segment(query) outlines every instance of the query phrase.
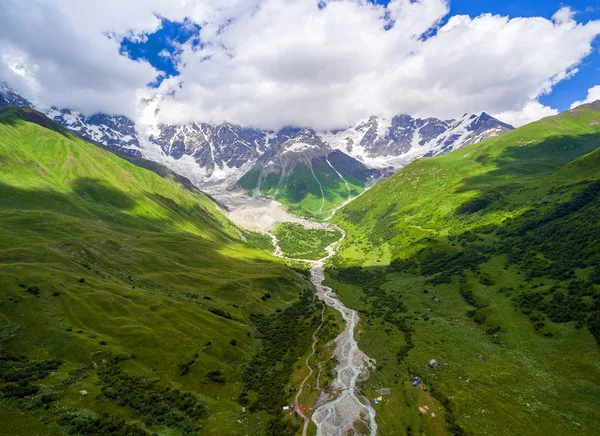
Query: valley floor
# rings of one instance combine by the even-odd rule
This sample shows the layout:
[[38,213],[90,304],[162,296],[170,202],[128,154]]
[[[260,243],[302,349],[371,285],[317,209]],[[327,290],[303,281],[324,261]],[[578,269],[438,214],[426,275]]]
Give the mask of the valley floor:
[[[323,285],[325,278],[325,262],[336,254],[337,247],[345,237],[345,232],[337,227],[329,225],[331,233],[337,233],[339,237],[326,247],[324,255],[316,260],[293,258],[293,260],[310,263],[311,282],[315,287],[317,296],[323,303],[339,312],[345,325],[333,342],[334,347],[328,357],[338,362],[334,369],[335,375],[328,389],[317,388],[318,396],[310,408],[313,414],[306,409],[302,410],[298,401],[305,383],[314,373],[309,361],[314,354],[319,332],[323,324],[324,317],[312,336],[312,352],[305,360],[309,372],[300,384],[298,392],[294,400],[296,411],[305,422],[302,428],[302,435],[306,436],[309,428],[310,420],[315,424],[317,436],[331,436],[365,431],[372,436],[377,434],[376,412],[370,400],[358,389],[357,384],[370,376],[370,370],[374,369],[375,361],[367,356],[359,347],[355,338],[356,329],[360,320],[358,313],[354,310],[347,308],[331,287]],[[284,257],[282,249],[276,236],[271,234],[275,250],[274,254],[279,257]],[[319,369],[315,383],[319,386],[321,373]],[[321,370],[324,361],[318,363]],[[312,231],[306,228],[306,232]]]
[[275,229],[276,226],[281,223],[292,223],[299,224],[306,228],[317,228],[322,229],[326,227],[322,224],[307,219],[301,218],[288,212],[283,204],[273,199],[252,197],[239,193],[224,193],[214,195],[215,199],[223,205],[228,211],[228,215],[231,220],[240,226],[254,231],[269,232]]

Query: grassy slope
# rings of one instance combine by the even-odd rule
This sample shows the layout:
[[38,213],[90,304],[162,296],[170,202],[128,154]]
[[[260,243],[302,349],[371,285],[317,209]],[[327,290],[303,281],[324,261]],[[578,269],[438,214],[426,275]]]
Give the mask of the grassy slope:
[[[600,107],[596,104],[539,121],[496,138],[438,157],[416,161],[374,188],[340,211],[333,220],[347,230],[347,238],[333,266],[331,284],[343,297],[347,304],[362,311],[360,347],[377,360],[380,368],[364,387],[372,395],[376,386],[392,387],[392,396],[378,410],[378,419],[385,434],[408,434],[407,427],[434,435],[448,432],[439,417],[421,416],[416,408],[424,402],[445,415],[457,435],[462,429],[475,434],[592,434],[600,432],[600,350],[585,321],[598,308],[599,287],[590,276],[598,262],[600,202],[594,195],[580,209],[573,206],[600,176]],[[437,388],[437,400],[409,384],[413,375],[423,376],[429,388]],[[429,370],[427,363],[435,357],[442,367],[437,371]],[[524,305],[531,294],[542,299],[533,307]],[[570,305],[555,302],[555,294],[566,295]],[[451,397],[445,410],[439,401]],[[574,321],[556,322],[563,316]]]
[[[59,130],[54,131],[26,120],[37,115],[9,108],[0,111],[0,311],[1,349],[33,359],[60,359],[63,363],[59,369],[42,382],[43,392],[58,392],[60,406],[106,413],[140,421],[142,416],[113,402],[96,402],[95,395],[99,390],[98,377],[92,366],[93,353],[99,350],[113,354],[134,353],[138,358],[121,363],[127,373],[157,379],[159,384],[198,394],[210,413],[205,426],[204,434],[243,434],[260,429],[266,419],[264,414],[243,414],[236,400],[242,390],[241,371],[259,345],[247,316],[252,313],[267,314],[290,303],[307,284],[300,275],[239,240],[238,233],[205,195],[131,164],[110,153]],[[23,419],[11,404],[0,405],[0,421],[5,429],[13,428],[20,434],[40,434],[38,420],[44,411],[32,411],[33,419]],[[70,370],[83,367],[90,376],[69,387],[61,385]],[[222,371],[227,383],[205,383],[205,375],[212,370]],[[199,353],[188,374],[180,376],[180,364],[193,359]],[[11,323],[18,324],[16,336],[2,329]],[[37,296],[24,291],[33,285],[40,289]],[[231,315],[231,320],[214,314],[210,310]],[[44,431],[64,432],[49,424]],[[265,301],[260,298],[267,290],[272,297]],[[78,391],[86,390],[91,394],[82,398]]]
[[[325,218],[330,215],[331,210],[348,199],[348,188],[333,169],[326,163],[325,159],[312,159],[314,176],[309,167],[303,162],[296,163],[294,168],[281,183],[280,174],[270,173],[261,181],[259,194],[272,197],[289,207],[291,212],[318,220]],[[260,170],[252,170],[243,176],[237,184],[250,192],[256,188],[259,182]],[[350,176],[346,176],[353,196],[360,194],[364,188],[365,182]],[[322,208],[323,201],[319,184],[316,179],[320,182],[325,194],[325,203]]]

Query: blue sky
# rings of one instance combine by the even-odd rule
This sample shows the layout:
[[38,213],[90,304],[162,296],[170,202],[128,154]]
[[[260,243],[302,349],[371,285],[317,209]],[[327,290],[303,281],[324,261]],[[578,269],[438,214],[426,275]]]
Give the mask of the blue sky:
[[126,38],[121,42],[121,53],[125,54],[129,57],[136,60],[143,59],[148,61],[157,69],[163,72],[164,76],[158,78],[151,86],[158,86],[165,77],[175,76],[179,74],[175,62],[175,55],[179,52],[178,45],[191,41],[194,46],[198,45],[199,41],[197,37],[200,30],[198,25],[188,20],[180,22],[171,21],[161,17],[161,27],[154,33],[147,36],[144,41],[136,41]]
[[[189,21],[177,22],[162,19],[162,26],[158,31],[147,36],[144,42],[135,42],[129,39],[124,39],[121,46],[121,52],[136,60],[141,59],[146,60],[157,69],[163,72],[164,76],[149,84],[156,87],[167,77],[178,76],[178,72],[175,60],[178,52],[177,45],[191,41],[193,45],[198,45],[197,35],[201,27]],[[593,0],[572,0],[567,2],[543,0],[526,1],[506,0],[452,0],[450,4],[450,13],[445,20],[452,15],[463,14],[475,16],[488,12],[513,17],[529,17],[538,16],[549,18],[561,7],[568,6],[575,10],[577,22],[586,22],[593,19],[600,19],[600,5],[592,6]],[[540,97],[539,101],[543,104],[562,110],[568,109],[572,101],[584,99],[589,88],[600,83],[600,37],[594,42],[594,52],[580,65],[578,74],[557,84],[551,93]],[[372,0],[376,4],[387,5],[390,0]],[[164,56],[165,50],[170,56]]]

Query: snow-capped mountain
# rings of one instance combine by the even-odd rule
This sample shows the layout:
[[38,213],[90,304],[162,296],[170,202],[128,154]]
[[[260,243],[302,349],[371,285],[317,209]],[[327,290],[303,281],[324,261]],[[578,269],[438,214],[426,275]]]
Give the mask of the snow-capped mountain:
[[[52,108],[48,109],[38,108],[56,122],[83,138],[133,156],[139,156],[164,164],[172,170],[190,179],[196,186],[213,194],[234,188],[238,180],[257,165],[266,165],[277,156],[281,162],[286,154],[300,152],[307,156],[313,152],[327,156],[335,149],[371,168],[399,168],[417,158],[441,154],[503,133],[513,128],[483,112],[478,115],[466,114],[459,120],[441,120],[434,118],[416,119],[408,115],[399,115],[389,119],[373,116],[349,128],[332,132],[316,132],[310,129],[288,127],[275,132],[228,124],[193,123],[179,126],[159,124],[158,119],[160,97],[152,97],[140,101],[137,123],[127,117],[98,114],[87,116],[69,109]],[[35,106],[4,83],[0,81],[0,105]]]
[[381,170],[372,169],[340,150],[334,150],[313,129],[303,128],[292,137],[279,144],[273,144],[258,158],[252,168],[244,174],[236,184],[236,187],[254,195],[262,195],[272,197],[293,208],[296,213],[314,215],[327,215],[332,209],[351,197],[358,195],[371,180],[381,176]]
[[58,109],[53,107],[45,112],[49,118],[86,140],[102,144],[112,149],[120,151],[132,156],[141,156],[142,154],[139,148],[139,142],[138,135],[135,129],[135,123],[130,119],[124,116],[110,116],[100,113],[90,116],[86,116],[78,112],[67,109]]
[[20,95],[14,90],[8,86],[6,82],[0,80],[0,106],[9,105],[21,107],[33,107],[33,104],[26,99]]
[[483,140],[501,134],[515,128],[502,122],[484,112],[479,115],[471,114],[466,114],[459,120],[440,120],[436,118],[416,119],[408,115],[399,115],[389,119],[373,116],[348,129],[323,134],[323,138],[333,147],[342,150],[368,165],[375,167],[400,167],[419,157],[439,155]]
[[269,147],[270,134],[259,130],[246,128],[228,124],[217,125],[206,123],[193,123],[181,126],[159,125],[154,128],[155,132],[146,135],[142,151],[167,165],[192,174],[188,174],[196,184],[205,188],[214,185],[230,186],[250,168],[256,161]]

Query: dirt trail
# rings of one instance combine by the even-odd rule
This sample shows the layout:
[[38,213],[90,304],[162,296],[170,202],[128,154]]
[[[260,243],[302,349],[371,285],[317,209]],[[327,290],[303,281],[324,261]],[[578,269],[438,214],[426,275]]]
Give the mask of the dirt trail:
[[[335,340],[336,346],[333,354],[337,357],[339,363],[336,368],[337,376],[332,382],[333,394],[321,392],[312,420],[317,427],[317,436],[340,436],[349,432],[358,421],[369,427],[370,436],[375,436],[377,432],[377,424],[375,420],[375,410],[368,399],[361,395],[356,388],[357,381],[369,378],[369,367],[374,367],[375,362],[360,350],[354,337],[354,332],[359,320],[357,312],[346,307],[330,287],[322,285],[325,278],[324,272],[325,261],[335,255],[337,247],[344,239],[346,235],[343,229],[331,224],[329,225],[341,232],[342,237],[326,248],[327,255],[318,261],[303,259],[295,259],[311,263],[311,280],[317,291],[317,297],[327,305],[340,312],[347,323],[343,331]],[[270,234],[275,248],[274,256],[285,258],[275,235]],[[303,411],[298,411],[305,421],[303,436],[305,436],[309,422]],[[306,364],[310,372],[302,383],[301,388],[313,372],[307,357]],[[315,353],[316,335],[320,327],[313,335],[313,353],[309,358]],[[295,399],[296,406],[300,394],[300,390]]]
[[321,314],[321,323],[315,331],[312,336],[313,341],[312,344],[312,351],[310,355],[306,358],[305,362],[306,366],[309,370],[309,374],[304,378],[301,384],[295,397],[294,402],[295,407],[298,412],[302,417],[304,419],[303,436],[306,436],[308,428],[310,421],[309,417],[305,415],[303,411],[298,408],[300,395],[302,394],[303,388],[306,382],[313,374],[313,370],[309,362],[310,358],[315,354],[316,350],[316,346],[318,339],[318,333],[322,326],[324,321],[324,315],[325,307],[323,307]]

